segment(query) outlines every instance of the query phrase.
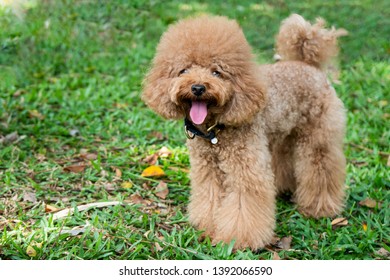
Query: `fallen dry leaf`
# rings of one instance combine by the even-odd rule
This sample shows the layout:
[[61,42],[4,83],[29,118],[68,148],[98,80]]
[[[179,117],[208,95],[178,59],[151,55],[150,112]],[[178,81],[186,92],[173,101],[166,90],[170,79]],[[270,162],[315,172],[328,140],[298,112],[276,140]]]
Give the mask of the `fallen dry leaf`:
[[165,199],[169,193],[169,191],[167,183],[160,181],[156,188],[155,192],[156,196],[157,196],[162,199]]
[[159,243],[157,242],[155,242],[155,248],[157,252],[159,252],[163,250],[163,249]]
[[276,242],[275,246],[278,248],[286,250],[289,250],[291,247],[292,236],[287,236],[289,237],[283,237],[277,242]]
[[5,137],[5,142],[7,143],[16,142],[14,141],[18,140],[19,136],[17,131],[13,132],[9,134],[8,133]]
[[168,157],[171,155],[172,155],[172,153],[168,148],[164,146],[165,147],[163,147],[157,152],[158,156],[163,158]]
[[108,176],[108,171],[104,170],[106,169],[101,169],[100,174],[101,177],[103,178]]
[[45,213],[47,213],[56,212],[60,210],[60,209],[48,204],[45,204]]
[[134,194],[130,196],[130,201],[135,204],[143,204],[144,200],[139,194]]
[[121,178],[122,176],[122,171],[118,168],[114,168],[115,172],[115,175],[117,178]]
[[29,113],[30,118],[36,118],[40,120],[43,120],[45,118],[41,113],[36,110],[30,110]]
[[46,156],[42,154],[38,154],[34,157],[40,162],[46,161]]
[[362,226],[364,231],[367,231],[367,223],[363,222]]
[[143,177],[156,177],[165,175],[164,171],[158,166],[154,165],[148,167],[144,170],[143,171],[141,175]]
[[163,203],[159,202],[155,205],[158,207],[160,213],[166,215],[164,214],[168,214],[170,209],[171,208],[167,205]]
[[21,137],[19,137],[18,132],[14,131],[16,132],[13,132],[9,134],[8,134],[4,137],[0,135],[0,145],[1,143],[8,144],[19,141]]
[[158,155],[156,153],[151,155],[150,155],[143,159],[143,163],[144,162],[150,165],[154,165],[156,164],[158,159]]
[[152,138],[156,138],[158,140],[162,140],[164,139],[164,135],[160,132],[156,131],[154,131],[150,133],[149,132],[148,137]]
[[387,162],[387,166],[390,167],[390,156],[389,154]]
[[273,254],[273,258],[271,259],[276,260],[281,260],[281,259],[278,253],[274,251]]
[[377,251],[376,252],[377,254],[382,256],[385,257],[390,257],[390,252],[383,248],[381,248]]
[[145,190],[150,190],[151,188],[151,186],[149,184],[145,183],[143,183],[142,186]]
[[318,249],[318,240],[313,240],[312,244],[312,248],[316,250]]
[[32,192],[25,192],[23,195],[23,201],[25,201],[35,203],[37,202],[36,194]]
[[94,153],[82,153],[80,154],[81,158],[88,160],[96,160],[98,157],[98,155]]
[[109,192],[114,191],[116,189],[114,184],[110,183],[106,183],[105,185],[104,183],[104,188]]
[[374,208],[378,206],[378,208],[381,208],[381,203],[379,203],[373,199],[369,198],[367,198],[359,202],[359,205],[368,207],[369,208]]
[[75,164],[77,165],[72,165],[64,167],[63,170],[68,172],[79,173],[84,172],[84,171],[87,166],[88,165],[82,164]]
[[334,219],[331,223],[332,227],[332,228],[341,227],[339,226],[344,226],[348,225],[348,220],[346,218],[342,217]]
[[33,247],[29,245],[26,250],[27,255],[31,257],[35,257],[37,255],[36,251]]

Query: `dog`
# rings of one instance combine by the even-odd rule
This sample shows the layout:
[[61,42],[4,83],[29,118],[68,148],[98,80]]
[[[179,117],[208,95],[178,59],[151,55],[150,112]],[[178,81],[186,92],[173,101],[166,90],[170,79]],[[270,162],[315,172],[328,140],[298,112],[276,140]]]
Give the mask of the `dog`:
[[345,108],[327,78],[326,69],[338,52],[337,38],[346,34],[345,29],[324,29],[325,22],[320,18],[312,25],[296,13],[283,21],[276,37],[276,50],[281,60],[273,64],[260,65],[256,63],[250,46],[237,22],[226,17],[205,15],[182,20],[168,28],[161,38],[151,68],[144,79],[142,99],[151,109],[166,119],[184,119],[190,162],[191,195],[188,210],[190,223],[210,237],[214,244],[220,242],[229,243],[233,241],[236,249],[249,248],[255,250],[269,244],[274,236],[276,195],[286,191],[291,192],[300,212],[307,216],[318,218],[336,216],[343,208],[344,201],[345,161],[343,150],[343,140],[345,133]]

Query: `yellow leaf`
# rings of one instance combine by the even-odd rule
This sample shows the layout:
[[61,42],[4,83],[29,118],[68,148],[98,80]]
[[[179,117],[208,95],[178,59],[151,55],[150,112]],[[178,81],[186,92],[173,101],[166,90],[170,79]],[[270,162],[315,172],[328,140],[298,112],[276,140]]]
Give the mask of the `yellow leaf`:
[[362,226],[364,231],[367,231],[367,224],[365,223],[364,222]]
[[30,118],[36,118],[40,120],[43,120],[45,118],[41,113],[36,110],[33,110],[29,111],[29,114]]
[[148,167],[144,170],[143,171],[141,175],[143,177],[154,177],[161,176],[165,175],[164,171],[158,166],[153,165]]
[[133,184],[131,181],[127,181],[129,182],[123,182],[121,185],[122,188],[132,188]]
[[28,256],[33,257],[37,256],[36,255],[36,251],[33,247],[29,245],[27,248],[26,252]]

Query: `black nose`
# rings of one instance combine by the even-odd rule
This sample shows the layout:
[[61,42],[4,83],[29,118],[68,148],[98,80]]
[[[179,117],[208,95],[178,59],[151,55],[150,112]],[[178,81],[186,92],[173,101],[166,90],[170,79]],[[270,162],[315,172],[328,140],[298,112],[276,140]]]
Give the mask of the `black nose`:
[[193,86],[192,84],[191,90],[193,94],[197,96],[201,96],[205,91],[206,89],[204,85],[198,84],[194,84]]

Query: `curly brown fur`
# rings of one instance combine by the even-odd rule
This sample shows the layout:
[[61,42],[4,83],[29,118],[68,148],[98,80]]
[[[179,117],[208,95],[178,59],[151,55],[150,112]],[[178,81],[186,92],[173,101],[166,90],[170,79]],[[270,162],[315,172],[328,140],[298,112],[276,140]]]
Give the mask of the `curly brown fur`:
[[287,61],[290,60],[301,61],[314,66],[323,68],[332,61],[332,58],[336,57],[338,53],[337,39],[338,37],[347,35],[347,31],[343,29],[336,29],[333,27],[329,30],[324,28],[325,24],[324,20],[320,18],[316,19],[316,24],[312,25],[299,15],[293,13],[290,17],[283,21],[276,39],[276,45],[277,53],[281,56],[281,60]]
[[345,160],[342,149],[345,121],[343,106],[320,66],[336,53],[336,32],[322,29],[322,22],[312,26],[296,14],[285,21],[278,36],[278,49],[285,60],[271,65],[256,65],[250,47],[237,23],[226,18],[205,16],[184,20],[170,27],[161,39],[150,71],[145,79],[142,98],[148,106],[165,118],[173,119],[188,118],[203,133],[216,122],[225,127],[217,134],[218,142],[215,146],[206,139],[196,137],[187,141],[190,155],[192,188],[189,209],[189,221],[210,236],[215,243],[221,241],[228,243],[235,239],[235,249],[248,247],[255,249],[263,247],[271,241],[275,224],[275,195],[279,192],[292,191],[301,212],[312,217],[333,216],[342,210],[344,196]]

